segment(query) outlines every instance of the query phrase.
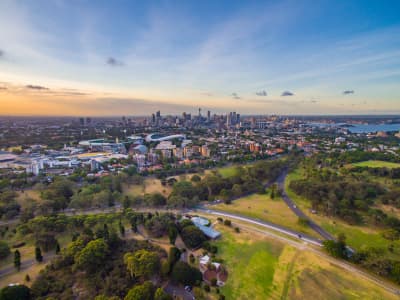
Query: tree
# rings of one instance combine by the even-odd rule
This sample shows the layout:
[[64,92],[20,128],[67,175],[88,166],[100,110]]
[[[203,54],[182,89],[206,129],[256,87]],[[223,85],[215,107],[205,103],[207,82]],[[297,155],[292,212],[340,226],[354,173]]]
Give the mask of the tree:
[[190,225],[183,228],[181,234],[183,240],[186,246],[190,248],[195,248],[200,246],[206,239],[206,238],[203,232],[195,226],[194,225]]
[[138,277],[149,278],[157,272],[159,271],[160,267],[160,261],[157,253],[145,250],[144,248],[133,253],[126,253],[124,256],[124,261],[131,276],[132,277]]
[[15,250],[14,255],[14,263],[15,269],[16,267],[19,272],[21,265],[21,255],[19,251],[20,250]]
[[31,295],[30,290],[27,286],[23,285],[15,285],[11,286],[8,286],[0,290],[0,300],[27,300],[31,299]]
[[198,175],[196,174],[192,176],[191,179],[192,182],[200,182],[201,181],[201,177]]
[[179,283],[186,285],[193,285],[197,282],[201,281],[202,280],[202,276],[201,272],[197,269],[192,267],[185,262],[181,261],[178,261],[174,266],[172,272],[171,277],[174,282]]
[[11,252],[9,247],[7,243],[3,241],[0,241],[0,259],[3,259],[9,256]]
[[178,231],[175,225],[176,224],[170,224],[168,230],[168,234],[169,240],[172,245],[174,245],[177,237],[178,235]]
[[55,253],[58,254],[60,253],[61,249],[60,250],[60,245],[57,241],[56,246]]
[[153,300],[154,291],[154,287],[152,283],[149,281],[147,281],[143,283],[144,284],[134,286],[133,288],[129,290],[128,294],[125,296],[124,300]]
[[104,265],[104,261],[108,254],[108,246],[104,239],[98,239],[91,241],[80,251],[78,253],[75,257],[75,263],[78,268],[86,270],[89,272],[95,272],[99,268]]
[[168,259],[171,266],[171,267],[179,260],[181,256],[181,252],[178,248],[174,247],[171,247],[169,251],[169,254]]
[[37,262],[42,262],[43,260],[43,258],[40,247],[36,247],[35,250],[35,258]]
[[119,222],[119,229],[121,236],[124,236],[125,234],[125,228],[122,223],[123,222]]
[[164,288],[157,288],[157,289],[154,295],[154,300],[171,300],[173,299],[171,295],[167,294],[163,289]]

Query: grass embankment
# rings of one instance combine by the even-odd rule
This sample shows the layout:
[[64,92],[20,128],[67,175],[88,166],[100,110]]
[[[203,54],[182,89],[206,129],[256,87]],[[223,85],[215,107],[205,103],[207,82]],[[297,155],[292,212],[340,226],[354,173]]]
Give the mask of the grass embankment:
[[351,164],[354,166],[360,167],[379,168],[389,168],[387,169],[396,168],[400,168],[400,163],[396,163],[383,161],[373,160],[368,160],[370,161],[365,161]]
[[262,195],[258,194],[254,194],[234,201],[230,204],[221,204],[214,206],[215,209],[227,212],[241,215],[281,225],[293,230],[301,232],[319,238],[317,234],[307,226],[301,225],[298,221],[298,217],[295,215],[281,198],[277,198],[273,199],[267,194]]
[[288,195],[296,204],[305,213],[315,222],[334,236],[336,236],[340,233],[345,234],[348,245],[357,250],[367,247],[379,247],[387,249],[391,243],[395,247],[392,255],[396,256],[396,253],[400,253],[400,241],[392,242],[382,237],[382,230],[369,226],[350,225],[338,218],[334,218],[317,214],[311,214],[311,202],[295,193],[289,189],[290,181],[300,179],[302,178],[302,174],[301,170],[296,170],[287,176],[285,184],[286,191]]
[[251,231],[243,230],[239,234],[222,225],[217,225],[216,229],[222,232],[222,238],[216,242],[219,251],[217,256],[222,258],[229,274],[226,284],[221,288],[221,292],[229,299],[323,299],[398,299],[373,283],[366,281],[358,276],[331,264],[315,254],[306,250],[301,250],[268,238],[260,234]]

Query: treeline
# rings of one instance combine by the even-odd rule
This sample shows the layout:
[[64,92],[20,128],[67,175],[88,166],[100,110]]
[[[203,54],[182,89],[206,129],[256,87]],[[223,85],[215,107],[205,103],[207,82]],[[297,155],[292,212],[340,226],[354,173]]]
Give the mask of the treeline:
[[382,177],[386,177],[392,179],[400,179],[400,168],[395,168],[375,167],[367,167],[353,166],[351,169],[352,172],[360,173],[365,172],[373,176]]
[[[363,248],[356,252],[352,251],[346,244],[346,239],[344,234],[340,234],[336,240],[324,240],[323,245],[324,249],[331,255],[334,257],[347,260],[360,266],[378,275],[389,279],[399,284],[400,282],[400,261],[389,257],[384,249],[376,247]],[[388,249],[393,253],[393,247]],[[398,231],[397,233],[397,239],[398,237]]]
[[306,179],[294,180],[289,183],[289,188],[299,195],[310,200],[312,205],[312,208],[329,216],[336,216],[341,218],[352,224],[360,223],[362,218],[359,212],[367,212],[369,208],[374,202],[377,197],[384,194],[386,190],[378,184],[373,182],[368,182],[364,180],[358,180],[350,176],[344,176],[332,171],[324,169],[319,171],[316,175]]
[[400,163],[400,158],[393,154],[382,152],[370,152],[359,150],[354,151],[347,151],[343,153],[335,153],[337,152],[330,153],[328,157],[332,160],[332,163],[337,165],[342,164],[346,164],[360,162],[370,160],[378,160],[391,162]]

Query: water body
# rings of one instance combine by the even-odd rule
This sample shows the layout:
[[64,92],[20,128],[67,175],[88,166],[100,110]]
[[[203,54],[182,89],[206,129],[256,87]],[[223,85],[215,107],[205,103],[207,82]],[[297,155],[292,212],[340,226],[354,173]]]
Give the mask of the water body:
[[382,131],[384,132],[395,131],[400,131],[400,124],[369,124],[367,125],[355,125],[348,127],[348,130],[352,133],[366,133]]
[[372,133],[380,131],[389,132],[393,131],[398,132],[400,131],[400,124],[364,124],[360,125],[356,124],[354,125],[343,123],[330,123],[332,124],[323,123],[311,122],[310,125],[321,127],[326,127],[341,126],[345,127],[352,133]]

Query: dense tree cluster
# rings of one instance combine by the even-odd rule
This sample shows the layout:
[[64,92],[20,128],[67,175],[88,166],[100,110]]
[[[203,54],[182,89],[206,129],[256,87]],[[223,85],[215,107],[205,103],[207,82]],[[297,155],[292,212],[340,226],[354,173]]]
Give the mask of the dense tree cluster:
[[336,216],[344,219],[350,223],[357,223],[361,222],[361,215],[356,211],[367,211],[369,207],[374,201],[376,197],[383,194],[384,190],[379,184],[363,180],[359,180],[349,177],[341,176],[334,172],[327,170],[321,170],[317,176],[313,176],[307,179],[294,180],[290,182],[289,188],[299,195],[310,200],[313,208],[329,216]]

